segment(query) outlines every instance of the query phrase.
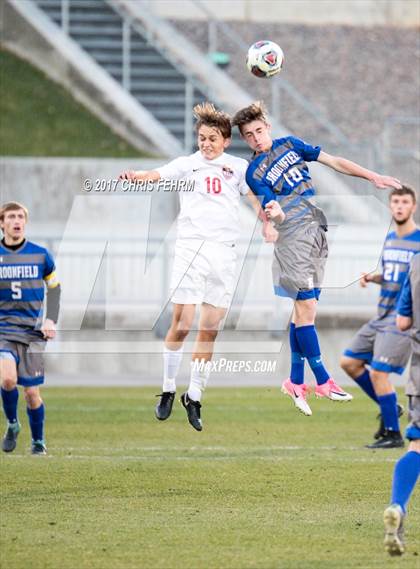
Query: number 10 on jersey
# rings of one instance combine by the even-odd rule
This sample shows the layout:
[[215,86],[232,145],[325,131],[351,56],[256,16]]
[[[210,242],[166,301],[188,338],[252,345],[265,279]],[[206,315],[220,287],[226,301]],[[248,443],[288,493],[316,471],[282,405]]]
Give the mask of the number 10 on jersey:
[[209,176],[205,178],[205,180],[207,189],[207,193],[219,194],[222,190],[222,187],[220,178],[216,177],[211,178]]

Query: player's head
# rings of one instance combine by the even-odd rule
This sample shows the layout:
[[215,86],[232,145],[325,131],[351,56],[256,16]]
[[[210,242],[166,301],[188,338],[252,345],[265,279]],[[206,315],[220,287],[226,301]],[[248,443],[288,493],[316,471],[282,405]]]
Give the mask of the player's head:
[[257,153],[268,152],[272,145],[271,126],[268,121],[266,108],[262,101],[258,101],[238,111],[232,119],[232,126],[238,126],[241,136],[250,147],[253,150]]
[[416,193],[409,185],[404,185],[399,189],[393,189],[389,195],[389,202],[390,208],[394,222],[398,225],[402,225],[412,218],[416,209]]
[[18,243],[24,238],[25,232],[25,227],[28,220],[28,209],[23,205],[18,202],[12,201],[0,206],[0,227],[7,241]]
[[212,160],[220,156],[229,145],[231,141],[231,126],[230,117],[227,113],[217,110],[210,102],[205,102],[194,107],[193,112],[196,121],[197,141],[199,149],[203,156],[208,160]]

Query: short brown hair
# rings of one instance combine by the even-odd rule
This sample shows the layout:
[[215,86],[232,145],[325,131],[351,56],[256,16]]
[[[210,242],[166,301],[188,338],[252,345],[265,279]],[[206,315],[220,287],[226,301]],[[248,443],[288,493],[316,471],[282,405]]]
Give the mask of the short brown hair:
[[222,111],[217,110],[213,104],[209,102],[205,102],[195,106],[193,109],[193,114],[197,122],[195,126],[197,133],[202,125],[218,129],[225,139],[231,138],[232,133],[231,128],[231,120],[229,115]]
[[389,197],[390,200],[394,195],[400,196],[409,194],[412,198],[414,203],[416,203],[416,193],[414,189],[410,186],[406,185],[402,185],[402,187],[398,189],[394,189],[390,192]]
[[4,221],[4,217],[5,213],[9,211],[13,211],[22,209],[24,211],[26,220],[27,222],[29,215],[28,209],[22,204],[18,202],[14,201],[10,201],[0,206],[0,221]]
[[250,105],[238,111],[234,116],[232,120],[232,126],[238,126],[240,132],[242,133],[242,127],[247,124],[256,120],[260,120],[268,124],[268,113],[266,107],[262,101],[256,101]]

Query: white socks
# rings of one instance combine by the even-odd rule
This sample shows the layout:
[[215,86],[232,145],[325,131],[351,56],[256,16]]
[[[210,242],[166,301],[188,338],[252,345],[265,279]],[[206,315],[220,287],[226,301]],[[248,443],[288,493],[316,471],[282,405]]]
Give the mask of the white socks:
[[176,377],[178,373],[182,359],[183,355],[183,346],[177,350],[170,350],[164,345],[163,357],[164,361],[164,378],[162,390],[164,392],[176,392]]
[[206,362],[203,360],[196,360],[191,363],[191,371],[190,382],[188,390],[188,396],[191,400],[196,401],[201,401],[202,394],[206,387],[209,378],[211,366],[211,362]]

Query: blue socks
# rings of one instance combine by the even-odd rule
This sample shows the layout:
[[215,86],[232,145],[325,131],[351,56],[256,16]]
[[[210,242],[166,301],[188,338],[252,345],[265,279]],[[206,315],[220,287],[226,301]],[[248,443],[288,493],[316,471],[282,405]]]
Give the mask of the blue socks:
[[420,453],[413,451],[409,451],[395,464],[394,474],[392,488],[391,504],[399,504],[405,514],[406,512],[406,507],[412,492],[415,486],[420,473]]
[[292,383],[297,384],[304,384],[304,366],[305,360],[303,354],[301,353],[299,345],[297,341],[296,334],[296,327],[294,323],[290,323],[289,335],[289,339],[291,352],[291,367],[290,378]]
[[330,375],[325,368],[322,362],[320,348],[316,329],[314,325],[306,325],[304,326],[299,326],[295,328],[295,334],[297,342],[300,348],[301,353],[307,360],[315,376],[318,385],[321,385],[327,382],[330,377]]
[[10,424],[17,423],[17,413],[18,399],[19,395],[17,387],[9,391],[1,388],[1,394],[4,412],[8,421]]
[[45,415],[45,408],[42,403],[41,406],[35,409],[27,408],[27,412],[32,435],[32,441],[43,441],[43,430]]
[[374,389],[372,382],[370,378],[370,374],[368,369],[365,370],[359,377],[355,378],[355,381],[364,392],[374,401],[379,405],[379,401]]
[[385,429],[395,431],[395,432],[399,431],[399,424],[397,404],[397,398],[396,393],[392,393],[376,397],[380,406]]

